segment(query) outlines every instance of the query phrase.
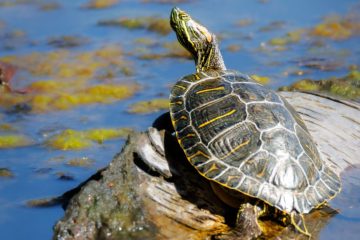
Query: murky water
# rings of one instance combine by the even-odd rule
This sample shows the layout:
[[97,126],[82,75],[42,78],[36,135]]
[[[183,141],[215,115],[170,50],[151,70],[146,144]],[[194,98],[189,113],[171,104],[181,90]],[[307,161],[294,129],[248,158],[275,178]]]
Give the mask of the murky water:
[[[11,171],[12,177],[0,177],[0,239],[51,239],[53,223],[63,215],[63,210],[59,207],[36,209],[25,207],[26,200],[58,195],[76,186],[99,168],[107,165],[114,154],[120,150],[125,140],[118,138],[80,150],[64,151],[44,145],[48,138],[66,129],[84,130],[96,128],[110,128],[129,127],[139,130],[145,130],[160,113],[134,114],[129,112],[130,105],[139,101],[167,97],[171,84],[180,77],[194,71],[194,63],[184,58],[163,58],[158,56],[152,60],[144,59],[146,54],[159,54],[168,51],[162,44],[177,40],[173,33],[163,35],[144,29],[129,29],[117,26],[98,26],[99,21],[112,19],[156,16],[166,18],[174,4],[147,3],[125,0],[111,7],[103,9],[87,9],[82,6],[88,1],[58,1],[56,8],[44,10],[44,1],[28,1],[10,6],[1,6],[10,1],[0,0],[0,58],[26,56],[36,52],[43,54],[56,51],[65,51],[70,56],[62,61],[74,60],[73,65],[80,65],[85,57],[78,57],[80,53],[95,51],[105,46],[115,46],[122,49],[120,67],[126,66],[130,72],[113,70],[113,58],[107,66],[112,72],[104,77],[99,68],[85,79],[84,75],[64,73],[58,74],[37,72],[31,67],[39,62],[29,57],[17,70],[12,82],[13,89],[22,89],[39,80],[61,82],[65,77],[67,85],[86,80],[82,87],[94,84],[136,84],[140,87],[133,96],[105,104],[83,104],[67,110],[57,108],[40,111],[18,111],[9,104],[1,104],[4,99],[0,97],[0,125],[9,126],[19,133],[32,140],[32,144],[22,147],[0,149],[0,167]],[[284,39],[287,33],[297,31],[308,31],[322,22],[324,17],[337,15],[341,17],[352,16],[360,11],[359,0],[322,0],[286,1],[275,0],[263,1],[203,1],[197,0],[178,4],[219,36],[225,62],[228,68],[268,77],[270,87],[275,89],[304,78],[315,79],[346,75],[350,66],[360,66],[359,35],[347,36],[343,39],[320,38],[301,33],[289,39]],[[336,239],[340,238],[356,239],[360,220],[360,188],[359,169],[353,169],[344,175],[344,189],[341,195],[332,201],[333,206],[341,210],[330,222],[321,232],[321,239]],[[78,46],[64,49],[55,44],[49,44],[51,38],[65,36],[81,37]],[[80,167],[67,164],[70,159],[85,157],[94,160],[90,166]],[[61,64],[57,62],[47,67],[61,69]],[[279,44],[270,44],[273,38],[282,38]],[[58,176],[63,173],[71,177],[69,181]],[[312,65],[300,63],[312,61]]]

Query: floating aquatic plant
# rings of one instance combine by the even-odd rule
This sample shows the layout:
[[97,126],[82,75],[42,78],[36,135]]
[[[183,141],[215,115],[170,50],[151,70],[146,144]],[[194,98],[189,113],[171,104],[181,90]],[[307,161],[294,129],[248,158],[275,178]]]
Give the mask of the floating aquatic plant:
[[130,106],[129,112],[133,113],[137,113],[144,114],[158,111],[163,110],[167,110],[169,107],[169,101],[168,99],[164,99],[160,98],[158,99],[154,99],[147,101],[141,101],[134,104]]
[[333,77],[326,79],[318,80],[304,79],[294,83],[289,86],[282,87],[278,90],[287,91],[294,91],[298,90],[307,91],[319,91],[347,98],[354,99],[360,99],[360,72],[357,70],[351,70],[346,76],[337,78],[338,77]]
[[107,140],[126,137],[132,130],[128,128],[100,128],[98,129],[91,129],[83,131],[79,131],[70,129],[65,130],[60,133],[53,136],[46,141],[46,145],[52,148],[62,150],[79,150],[87,148],[92,146],[95,142],[100,144]]
[[146,29],[150,31],[155,32],[162,35],[166,35],[170,33],[171,29],[168,18],[163,18],[152,16],[154,17],[148,17],[126,18],[121,18],[117,19],[103,20],[98,22],[98,25],[103,26],[120,26],[129,29]]

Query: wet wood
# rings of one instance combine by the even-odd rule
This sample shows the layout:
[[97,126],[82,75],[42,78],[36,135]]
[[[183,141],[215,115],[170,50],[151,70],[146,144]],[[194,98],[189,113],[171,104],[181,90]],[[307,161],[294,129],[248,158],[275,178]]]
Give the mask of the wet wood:
[[[243,229],[237,229],[233,227],[236,218],[237,210],[224,205],[213,193],[208,182],[198,174],[185,158],[175,139],[167,130],[169,123],[166,115],[156,121],[155,126],[144,133],[136,133],[131,136],[120,154],[116,156],[108,168],[101,172],[101,176],[87,182],[71,200],[64,216],[55,226],[54,239],[95,239],[101,237],[109,239],[244,239],[251,239],[259,236],[259,230],[254,224],[254,215],[250,206],[246,215],[249,221],[243,220],[251,225]],[[360,163],[360,105],[356,103],[308,93],[282,92],[281,94],[289,101],[302,116],[304,120],[325,158],[339,174],[346,169]],[[328,221],[336,212],[329,207],[325,207],[307,214],[306,219],[310,231],[315,239]],[[270,220],[265,220],[260,223],[266,237],[306,239],[303,235],[295,233],[291,227],[282,226]],[[104,210],[98,206],[106,206]]]

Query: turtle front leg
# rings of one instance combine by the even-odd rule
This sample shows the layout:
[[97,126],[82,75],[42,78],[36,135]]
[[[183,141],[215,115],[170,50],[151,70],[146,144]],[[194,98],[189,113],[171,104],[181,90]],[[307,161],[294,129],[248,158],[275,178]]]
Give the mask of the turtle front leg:
[[237,228],[243,232],[246,232],[248,236],[249,235],[255,236],[259,236],[263,233],[262,232],[261,228],[258,222],[258,218],[262,215],[263,210],[258,206],[256,205],[252,205],[249,203],[244,203],[242,204],[241,204],[237,214],[236,225]]

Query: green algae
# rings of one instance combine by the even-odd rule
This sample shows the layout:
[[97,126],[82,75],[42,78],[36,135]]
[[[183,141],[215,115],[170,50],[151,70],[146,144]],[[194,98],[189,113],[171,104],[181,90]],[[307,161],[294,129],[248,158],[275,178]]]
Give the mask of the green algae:
[[232,45],[228,45],[226,48],[227,51],[232,52],[237,52],[241,50],[241,46],[237,44],[230,44]]
[[268,24],[264,26],[259,28],[259,31],[262,32],[266,32],[275,31],[281,29],[285,26],[286,23],[283,21],[273,21]]
[[5,56],[0,59],[5,64],[10,64],[15,66],[30,73],[35,79],[24,88],[24,94],[18,94],[5,89],[0,89],[3,94],[0,94],[0,107],[9,108],[18,105],[26,104],[30,106],[33,112],[44,112],[58,110],[65,110],[85,105],[99,103],[105,104],[131,97],[140,87],[136,84],[117,83],[108,79],[115,79],[120,75],[131,76],[133,73],[131,62],[124,60],[122,51],[118,46],[110,45],[91,51],[81,52],[71,51],[63,49],[44,53],[36,52],[21,56]]
[[5,148],[13,148],[31,145],[33,143],[31,139],[30,139],[26,136],[21,134],[17,134],[13,133],[15,134],[8,134],[0,135],[0,149]]
[[161,50],[155,51],[157,52],[147,49],[149,48],[138,48],[137,50],[138,54],[137,55],[139,59],[148,60],[156,60],[168,58],[172,58],[185,59],[190,60],[188,59],[193,59],[190,53],[184,48],[176,41],[171,41],[173,42],[165,42],[161,44]]
[[358,18],[355,18],[349,15],[343,17],[335,15],[331,16],[325,18],[322,23],[320,23],[312,28],[309,32],[310,35],[313,36],[332,39],[335,40],[344,40],[349,38],[360,34],[360,22]]
[[0,168],[0,178],[10,178],[14,177],[14,175],[11,170],[10,170],[7,168]]
[[68,166],[77,167],[90,167],[94,164],[95,160],[92,159],[87,157],[82,157],[80,158],[75,158],[71,159],[66,163]]
[[254,24],[254,20],[250,18],[243,18],[245,19],[241,19],[236,22],[235,25],[239,27],[246,27],[251,25]]
[[251,75],[249,76],[257,82],[261,84],[265,84],[264,85],[269,83],[270,82],[270,78],[266,76],[262,76],[253,74],[254,75]]
[[98,22],[98,25],[103,26],[118,26],[126,28],[131,30],[136,29],[145,29],[149,31],[157,33],[161,35],[167,35],[172,31],[169,22],[170,21],[166,18],[162,18],[154,16],[150,17],[146,17],[128,18],[123,18],[106,20],[102,20]]
[[83,6],[86,8],[93,9],[100,9],[109,8],[119,3],[119,0],[91,0]]
[[297,29],[299,30],[292,31],[287,33],[285,36],[281,37],[272,38],[272,39],[268,41],[268,44],[274,46],[283,46],[296,43],[300,41],[305,31],[304,29]]
[[61,5],[57,2],[45,2],[47,3],[42,3],[39,7],[40,10],[45,11],[52,11],[57,10],[61,8]]
[[[300,29],[296,29],[287,33],[284,36],[271,38],[267,43],[271,48],[271,50],[280,51],[288,50],[288,46],[299,42],[306,37],[308,40],[312,40],[318,43],[325,44],[315,40],[322,39],[327,39],[340,41],[341,40],[345,40],[360,34],[360,21],[357,15],[348,14],[344,16],[337,16],[337,15],[325,17],[322,22],[312,27]],[[282,27],[283,23],[280,21],[269,25],[262,28],[258,31],[272,31]]]
[[134,113],[141,114],[145,114],[154,112],[162,110],[167,110],[169,107],[169,101],[168,99],[164,99],[160,98],[158,99],[153,99],[148,101],[144,101],[138,102],[130,106],[129,112]]
[[83,132],[70,129],[68,129],[61,132],[61,133],[54,136],[47,140],[46,145],[52,148],[62,150],[78,150],[87,148],[91,146],[92,146],[93,142],[91,140],[87,139],[84,133]]
[[86,136],[91,140],[96,142],[98,143],[102,143],[107,140],[119,138],[123,138],[130,134],[133,130],[129,128],[117,128],[113,129],[92,129],[85,131]]
[[319,80],[317,81],[309,79],[304,79],[294,83],[292,85],[279,88],[280,91],[295,91],[297,90],[306,91],[325,92],[334,95],[346,98],[353,99],[360,99],[360,72],[357,70],[351,70],[346,76],[337,78],[336,77],[332,77],[328,79]]
[[35,52],[25,55],[10,55],[0,58],[0,60],[6,63],[9,63],[27,71],[32,75],[36,77],[39,76],[43,76],[55,78],[73,78],[92,79],[96,77],[96,73],[107,67],[131,67],[130,63],[124,59],[124,55],[122,50],[119,46],[113,45],[108,45],[92,51],[86,51],[80,52],[63,49],[47,52]]
[[88,39],[84,37],[76,36],[64,35],[66,36],[54,37],[49,38],[48,43],[50,45],[57,48],[71,48],[80,46],[85,44],[89,42],[89,39]]
[[113,139],[121,138],[125,138],[132,130],[128,128],[100,128],[98,129],[92,129],[81,131],[74,130],[70,129],[65,130],[60,133],[53,136],[46,141],[47,146],[55,149],[64,150],[78,150],[85,149],[91,147],[95,143],[101,144],[105,141]]
[[190,2],[190,0],[142,0],[142,2],[147,3],[152,3],[167,4],[176,4],[181,3]]

